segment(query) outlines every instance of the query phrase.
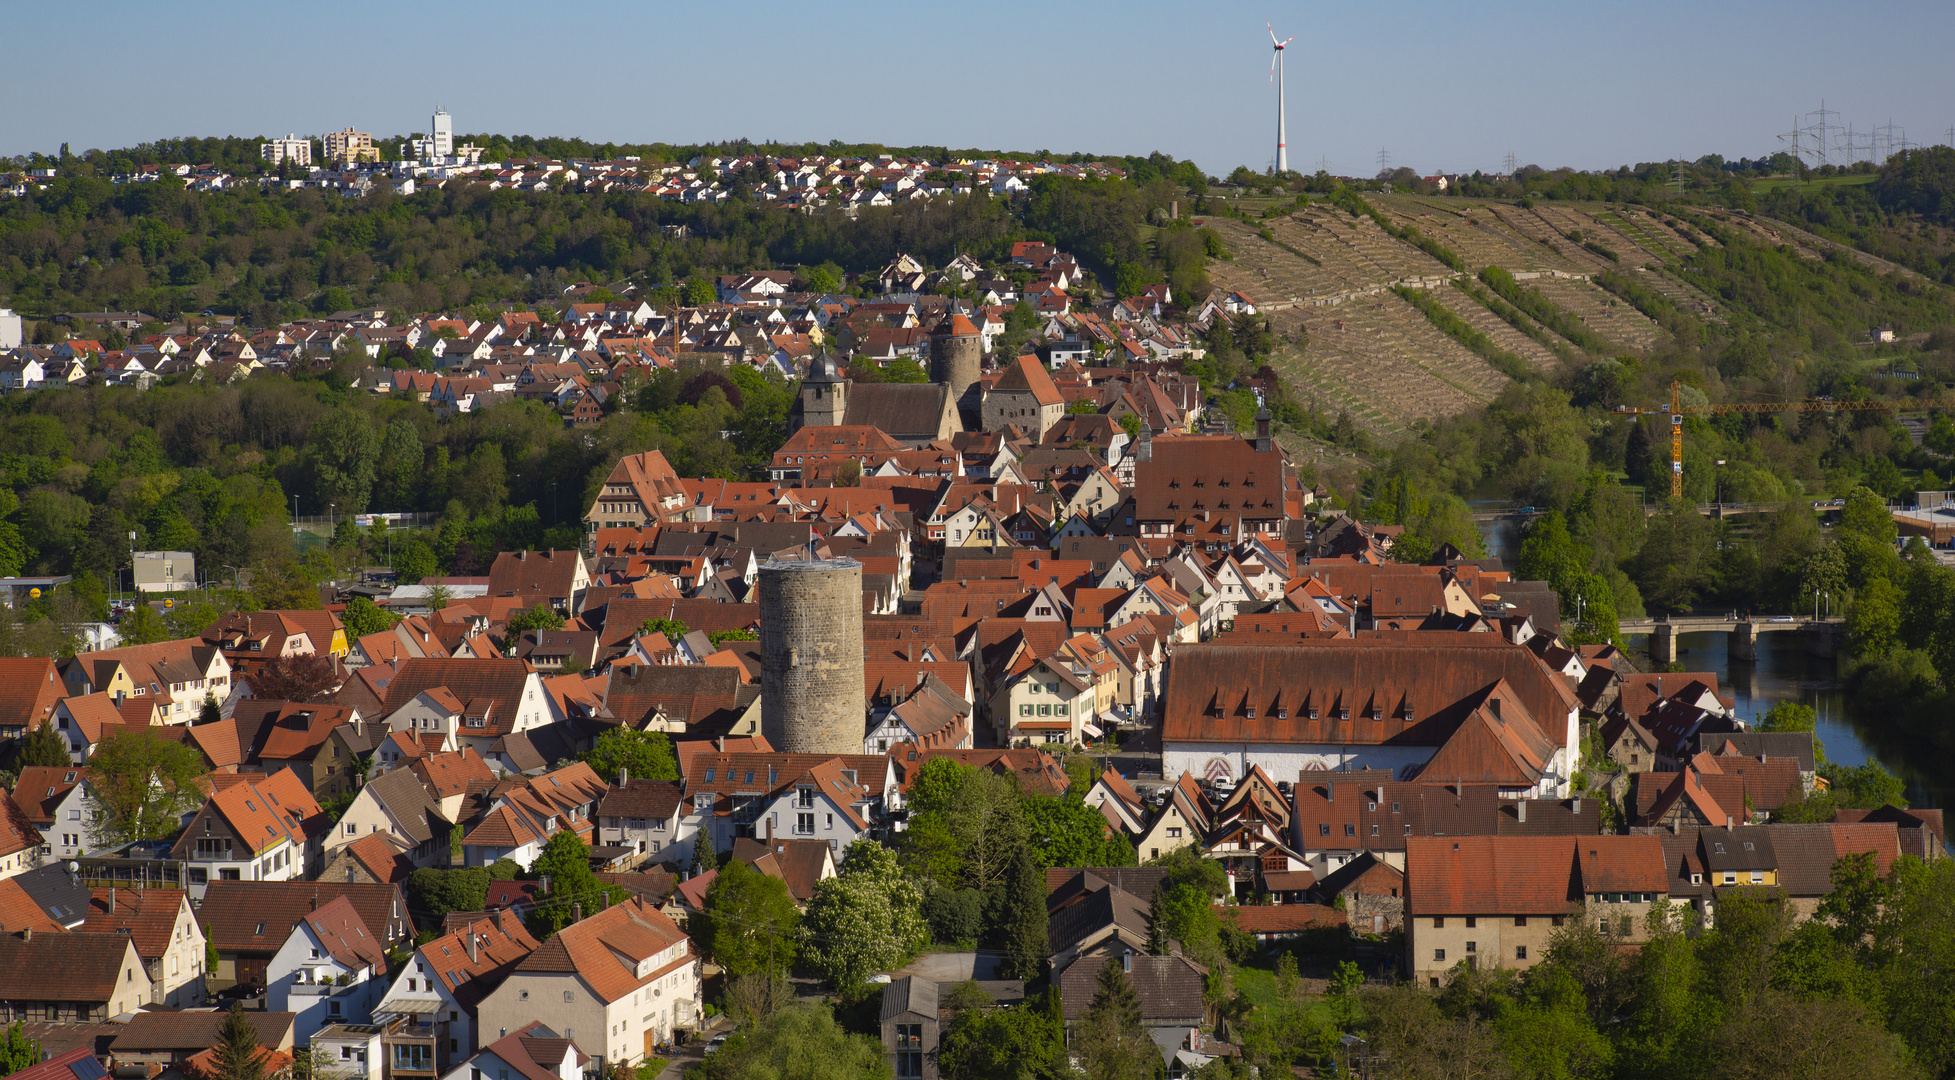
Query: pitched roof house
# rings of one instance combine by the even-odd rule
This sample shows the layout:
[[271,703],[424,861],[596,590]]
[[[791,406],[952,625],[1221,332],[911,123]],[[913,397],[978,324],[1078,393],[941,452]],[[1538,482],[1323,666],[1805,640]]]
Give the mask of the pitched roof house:
[[660,911],[634,899],[600,910],[564,928],[523,959],[478,1006],[480,1031],[514,1030],[538,1018],[560,1031],[604,1067],[641,1061],[677,1030],[695,1024],[699,1006],[698,961],[684,932]]
[[322,850],[319,844],[329,825],[323,810],[292,770],[285,769],[268,778],[254,773],[214,789],[172,846],[171,857],[189,863],[190,893],[201,901],[208,883],[224,880],[283,881],[302,878],[318,867]]
[[413,930],[404,893],[398,884],[318,881],[259,881],[215,880],[210,883],[198,912],[199,921],[208,927],[210,941],[218,948],[220,963],[215,972],[218,977],[263,986],[269,961],[304,917],[340,896],[348,898],[369,934],[380,938],[384,949],[412,939]]
[[1398,632],[1362,640],[1336,639],[1269,645],[1199,644],[1179,647],[1165,703],[1162,735],[1164,770],[1234,778],[1258,764],[1277,777],[1312,769],[1388,768],[1404,778],[1465,779],[1497,784],[1505,794],[1566,797],[1579,762],[1578,703],[1569,687],[1528,650],[1493,635]]
[[29,929],[0,935],[0,1009],[10,1016],[72,1022],[98,1022],[143,1008],[152,1000],[151,979],[131,937],[118,933],[38,933]]
[[1601,932],[1629,944],[1645,939],[1647,912],[1669,898],[1670,882],[1663,842],[1655,835],[1606,835],[1579,837],[1508,836],[1414,837],[1407,840],[1405,876],[1406,970],[1436,987],[1457,965],[1490,965],[1510,969],[1528,968],[1542,959],[1553,929],[1570,917],[1595,919]]

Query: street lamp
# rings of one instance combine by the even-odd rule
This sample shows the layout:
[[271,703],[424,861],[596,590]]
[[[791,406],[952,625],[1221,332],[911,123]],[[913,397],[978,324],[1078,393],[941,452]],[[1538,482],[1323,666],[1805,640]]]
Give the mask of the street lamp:
[[[1721,512],[1721,471],[1715,474],[1714,489],[1714,500]],[[1715,463],[1720,471],[1726,464],[1726,459],[1717,459]]]

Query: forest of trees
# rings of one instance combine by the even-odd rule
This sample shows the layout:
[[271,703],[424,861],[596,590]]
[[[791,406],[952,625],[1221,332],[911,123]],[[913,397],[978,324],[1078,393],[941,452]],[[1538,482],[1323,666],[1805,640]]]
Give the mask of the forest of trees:
[[[1116,160],[1128,178],[1093,180],[1039,176],[1028,198],[1011,200],[976,194],[844,212],[839,207],[805,215],[735,192],[725,203],[682,204],[643,194],[528,193],[459,184],[402,197],[385,191],[345,200],[317,189],[260,191],[254,184],[223,192],[192,193],[176,178],[116,186],[101,169],[74,158],[47,190],[0,204],[0,299],[31,316],[108,307],[142,310],[161,317],[213,309],[265,325],[368,303],[411,314],[485,303],[551,301],[577,280],[658,287],[703,274],[762,268],[830,265],[851,273],[877,269],[898,251],[940,266],[961,252],[998,262],[1016,239],[1045,239],[1076,255],[1110,285],[1126,266],[1126,281],[1143,283],[1177,273],[1179,286],[1205,292],[1198,240],[1191,258],[1171,241],[1187,224],[1167,229],[1170,243],[1143,242],[1139,225],[1204,179],[1193,164],[1158,155]],[[684,226],[684,237],[667,236],[668,226]]]

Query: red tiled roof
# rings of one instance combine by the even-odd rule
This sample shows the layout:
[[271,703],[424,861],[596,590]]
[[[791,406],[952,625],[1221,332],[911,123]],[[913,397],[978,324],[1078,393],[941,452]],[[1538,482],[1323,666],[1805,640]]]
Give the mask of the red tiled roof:
[[466,734],[485,738],[509,734],[514,717],[521,707],[531,670],[524,660],[508,658],[480,659],[423,658],[402,661],[394,679],[388,686],[384,710],[390,713],[407,703],[422,691],[445,687],[468,708],[469,715],[481,715],[480,710],[487,709],[488,721],[484,728],[467,727]]
[[390,833],[371,832],[340,849],[358,861],[377,882],[402,883],[415,867],[405,855],[397,840]]
[[1552,915],[1565,913],[1578,895],[1573,839],[1566,837],[1412,837],[1406,839],[1407,915],[1532,914]]
[[38,657],[20,658],[0,657],[0,727],[17,727],[30,731],[52,715],[54,706],[67,694],[53,659]]
[[1184,645],[1177,651],[1164,712],[1163,737],[1166,741],[1312,743],[1354,745],[1441,745],[1493,695],[1502,700],[1504,722],[1521,742],[1552,751],[1567,739],[1567,717],[1577,706],[1570,690],[1529,651],[1492,634],[1447,634],[1444,640],[1401,640],[1393,634],[1365,640],[1327,639],[1278,646]]
[[65,766],[23,766],[11,797],[31,822],[37,824],[52,824],[58,803],[66,797],[72,788],[86,779],[88,771],[85,767]]
[[180,889],[97,888],[93,890],[82,931],[97,933],[127,933],[135,943],[138,954],[148,961],[160,960],[171,945],[179,916],[185,912],[186,894]]
[[350,899],[369,931],[392,943],[412,937],[412,926],[406,915],[406,900],[400,886],[394,884],[317,881],[290,881],[284,882],[211,880],[202,905],[198,908],[198,919],[222,952],[273,953],[307,913],[341,895]]
[[29,820],[21,806],[9,793],[0,798],[0,856],[6,856],[40,846],[43,841],[42,835]]
[[342,895],[307,913],[302,920],[331,958],[348,969],[374,968],[377,975],[384,970],[386,961],[382,945],[367,928],[348,897]]
[[992,392],[1029,392],[1040,405],[1064,404],[1064,398],[1045,369],[1033,356],[1020,356],[1012,363],[1005,365],[1003,372],[992,386]]
[[1224,919],[1232,922],[1237,930],[1254,934],[1294,933],[1320,927],[1340,927],[1347,924],[1346,913],[1328,905],[1312,904],[1276,904],[1272,905],[1233,905],[1222,908],[1220,913]]
[[[536,973],[575,973],[604,1003],[614,1002],[692,960],[689,939],[672,920],[657,909],[634,899],[614,905],[561,930],[546,943],[514,966],[517,971]],[[676,958],[655,966],[643,978],[636,975],[636,964],[676,947]]]
[[31,929],[38,933],[62,933],[68,929],[64,924],[54,921],[40,904],[14,879],[0,880],[0,933],[17,933],[23,930]]
[[431,754],[419,758],[410,765],[411,769],[433,793],[437,799],[466,793],[471,783],[489,783],[495,781],[495,775],[475,749],[471,747],[455,752]]

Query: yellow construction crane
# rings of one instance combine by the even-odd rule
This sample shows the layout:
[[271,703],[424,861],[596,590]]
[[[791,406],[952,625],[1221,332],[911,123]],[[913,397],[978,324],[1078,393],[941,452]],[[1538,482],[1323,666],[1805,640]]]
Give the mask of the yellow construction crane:
[[1837,401],[1827,398],[1774,402],[1746,402],[1684,406],[1681,402],[1681,382],[1673,379],[1668,407],[1618,406],[1616,412],[1633,415],[1668,415],[1671,429],[1671,495],[1674,500],[1682,498],[1683,446],[1683,419],[1685,415],[1713,415],[1730,413],[1830,412],[1841,411],[1914,411],[1931,408],[1955,407],[1955,402],[1939,399],[1920,401]]

